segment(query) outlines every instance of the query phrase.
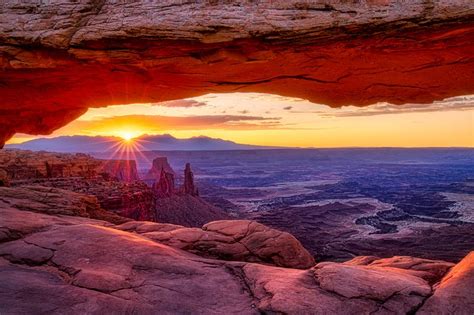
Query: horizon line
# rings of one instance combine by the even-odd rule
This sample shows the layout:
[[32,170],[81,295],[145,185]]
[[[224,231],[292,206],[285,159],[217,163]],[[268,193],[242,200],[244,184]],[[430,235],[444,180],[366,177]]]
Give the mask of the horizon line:
[[[145,136],[170,136],[179,140],[188,140],[202,137],[205,138],[216,140],[230,141],[238,145],[254,146],[256,148],[242,149],[233,149],[199,150],[188,150],[184,149],[180,150],[143,150],[143,152],[150,151],[169,151],[167,152],[176,151],[238,151],[261,150],[273,150],[296,149],[450,149],[448,148],[457,149],[474,149],[474,144],[470,146],[455,145],[445,146],[433,146],[429,145],[425,146],[360,146],[356,145],[348,146],[318,146],[320,147],[313,146],[309,147],[293,146],[270,145],[242,143],[227,139],[219,138],[215,138],[203,135],[184,138],[179,138],[169,133],[157,134],[151,134],[145,133],[139,136],[130,139],[138,139]],[[51,137],[44,136],[23,141],[24,142],[8,143],[8,141],[2,149],[32,150],[28,149],[14,148],[8,148],[7,146],[21,145],[31,141],[45,139],[54,139],[62,137],[87,137],[92,138],[103,137],[120,139],[124,139],[120,136],[108,135],[85,135],[77,134],[75,135],[59,135]]]

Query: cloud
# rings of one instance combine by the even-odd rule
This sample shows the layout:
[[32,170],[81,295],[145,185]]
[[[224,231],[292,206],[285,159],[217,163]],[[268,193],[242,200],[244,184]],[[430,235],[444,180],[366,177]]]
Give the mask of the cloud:
[[181,100],[164,101],[166,102],[153,103],[153,106],[172,107],[188,108],[193,107],[200,107],[205,106],[208,104],[205,102],[201,102],[191,99],[179,99]]
[[274,117],[249,116],[237,115],[214,115],[192,116],[171,116],[149,115],[126,115],[118,116],[104,117],[88,121],[75,121],[69,127],[71,133],[84,132],[99,134],[105,132],[109,133],[113,131],[118,131],[126,129],[140,130],[146,132],[156,132],[170,130],[188,130],[221,129],[239,129],[266,128],[280,126],[280,117]]
[[392,114],[415,113],[422,113],[435,112],[457,110],[467,110],[474,109],[474,104],[469,105],[465,104],[457,106],[443,106],[429,105],[419,106],[418,104],[408,105],[403,105],[404,108],[398,108],[401,106],[388,104],[384,104],[379,106],[378,105],[367,108],[360,110],[356,110],[348,112],[342,112],[335,115],[335,116],[340,117],[347,117],[368,116],[387,115]]
[[365,107],[359,107],[349,106],[338,109],[333,109],[330,111],[324,111],[320,110],[314,111],[308,111],[317,114],[322,117],[361,117],[396,114],[417,113],[437,112],[448,111],[457,111],[474,110],[474,95],[468,95],[470,96],[465,96],[449,98],[441,101],[437,101],[431,104],[415,104],[395,105],[388,103],[380,103]]
[[278,129],[286,129],[288,128],[283,128],[283,125],[278,122],[275,122],[269,121],[267,122],[256,123],[244,122],[231,122],[226,125],[226,129],[239,130],[259,130]]
[[294,107],[292,106],[287,106],[282,109],[286,110],[290,110]]

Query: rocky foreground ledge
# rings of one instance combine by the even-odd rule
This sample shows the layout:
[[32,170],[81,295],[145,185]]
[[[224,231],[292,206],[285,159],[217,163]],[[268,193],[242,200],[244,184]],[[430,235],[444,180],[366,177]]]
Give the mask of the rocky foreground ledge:
[[[8,196],[6,190],[16,189],[2,187],[0,193],[0,311],[6,314],[78,314],[91,313],[138,314],[157,313],[255,314],[260,312],[302,314],[472,314],[474,310],[474,251],[457,264],[410,257],[395,257],[382,259],[375,257],[357,257],[345,263],[324,262],[316,264],[297,240],[289,234],[274,230],[252,221],[218,221],[210,223],[200,229],[140,221],[130,221],[116,225],[116,217],[101,217],[105,214],[97,209],[89,199],[84,201],[80,194],[68,195],[51,191],[33,192],[36,198],[28,203],[28,188],[23,187],[24,203]],[[54,194],[55,206],[46,204],[50,194]]]

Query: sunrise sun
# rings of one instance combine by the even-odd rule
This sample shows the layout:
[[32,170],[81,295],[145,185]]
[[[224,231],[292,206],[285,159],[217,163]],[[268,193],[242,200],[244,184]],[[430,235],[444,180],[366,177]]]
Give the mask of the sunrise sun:
[[119,131],[121,132],[117,132],[117,135],[123,139],[124,141],[129,142],[134,138],[135,138],[140,135],[139,134],[139,133],[131,131]]

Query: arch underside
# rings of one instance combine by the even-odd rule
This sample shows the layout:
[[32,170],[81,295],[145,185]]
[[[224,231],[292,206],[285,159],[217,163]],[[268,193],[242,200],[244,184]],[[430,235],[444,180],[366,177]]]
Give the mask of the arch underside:
[[371,31],[360,30],[316,37],[306,36],[276,39],[254,37],[213,42],[198,40],[168,39],[145,36],[123,37],[103,37],[61,47],[52,47],[41,43],[27,44],[5,40],[0,45],[0,103],[0,146],[15,133],[47,134],[77,118],[89,108],[123,104],[157,102],[192,97],[210,93],[249,92],[269,93],[301,98],[335,107],[346,105],[364,106],[380,102],[387,102],[401,105],[405,103],[428,103],[450,97],[474,93],[474,25],[469,16],[454,21],[409,27],[400,27],[400,21]]

